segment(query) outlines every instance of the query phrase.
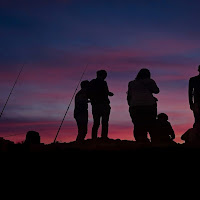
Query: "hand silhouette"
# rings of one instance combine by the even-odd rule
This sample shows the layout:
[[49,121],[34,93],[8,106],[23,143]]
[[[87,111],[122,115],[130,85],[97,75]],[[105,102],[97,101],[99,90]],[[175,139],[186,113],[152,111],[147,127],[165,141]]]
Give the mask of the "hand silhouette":
[[194,108],[194,104],[191,104],[190,107],[191,110],[195,109]]
[[115,95],[111,92],[110,91],[108,95],[110,96],[112,96]]

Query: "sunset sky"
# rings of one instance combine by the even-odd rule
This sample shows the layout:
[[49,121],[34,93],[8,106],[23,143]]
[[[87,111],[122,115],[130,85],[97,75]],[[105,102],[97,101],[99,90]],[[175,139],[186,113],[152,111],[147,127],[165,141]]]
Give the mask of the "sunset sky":
[[[200,1],[194,0],[83,0],[0,0],[0,109],[2,109],[21,67],[25,63],[24,69],[16,86],[0,121],[0,137],[22,133],[21,135],[4,138],[16,142],[24,141],[27,130],[34,130],[39,132],[43,143],[51,143],[54,139],[61,122],[80,78],[86,65],[89,64],[83,80],[96,78],[96,70],[105,69],[108,73],[107,81],[109,88],[115,95],[110,98],[112,108],[110,118],[109,137],[114,139],[133,140],[133,125],[129,116],[126,95],[128,87],[128,82],[134,79],[141,68],[148,68],[160,89],[160,93],[155,95],[158,99],[158,113],[165,112],[169,117],[169,121],[173,126],[176,136],[175,141],[182,143],[180,137],[187,129],[192,127],[194,121],[192,112],[189,108],[188,99],[188,84],[189,78],[198,74],[197,68],[200,63]],[[76,122],[73,117],[74,101],[73,101],[56,141],[65,142],[75,141],[77,134]],[[89,105],[89,125],[87,138],[91,138],[91,128],[92,124],[91,105]]]

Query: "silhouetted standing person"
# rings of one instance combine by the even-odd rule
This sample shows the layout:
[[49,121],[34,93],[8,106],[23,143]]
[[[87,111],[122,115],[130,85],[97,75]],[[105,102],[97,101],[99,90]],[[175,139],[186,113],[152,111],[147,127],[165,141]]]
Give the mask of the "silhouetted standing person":
[[144,68],[140,70],[135,79],[135,80],[129,82],[128,86],[127,99],[129,107],[129,111],[132,121],[134,125],[134,136],[136,141],[141,142],[149,142],[147,135],[149,132],[150,136],[151,134],[152,129],[155,124],[157,113],[157,100],[153,95],[153,93],[157,94],[159,93],[159,89],[156,83],[152,78],[151,80],[151,75],[149,70]]
[[92,139],[97,139],[98,130],[100,125],[100,121],[101,121],[102,127],[102,131],[101,136],[103,139],[107,139],[108,137],[108,125],[111,107],[110,106],[110,101],[108,97],[108,96],[112,96],[114,95],[113,93],[109,91],[107,83],[105,80],[107,76],[107,72],[104,70],[100,70],[98,71],[97,72],[97,78],[90,81],[89,93],[89,97],[91,101],[92,109],[93,120],[92,135]]
[[87,90],[89,85],[89,81],[87,80],[81,82],[81,90],[76,94],[75,98],[75,102],[74,117],[77,123],[78,130],[78,134],[76,140],[77,142],[81,142],[84,141],[85,137],[87,133],[88,121],[88,97]]
[[193,112],[195,120],[194,126],[200,126],[200,64],[198,67],[199,75],[194,77],[191,77],[189,81],[189,92],[188,90],[189,96],[189,100],[190,108]]

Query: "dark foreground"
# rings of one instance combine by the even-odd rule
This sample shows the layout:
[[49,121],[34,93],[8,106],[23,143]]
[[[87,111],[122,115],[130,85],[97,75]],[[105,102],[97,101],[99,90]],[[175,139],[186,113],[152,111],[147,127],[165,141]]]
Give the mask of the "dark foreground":
[[171,143],[172,144],[150,144],[152,143],[146,144],[138,143],[134,141],[121,140],[117,139],[117,140],[110,139],[106,140],[98,139],[95,142],[89,139],[80,144],[76,142],[64,143],[41,144],[15,144],[12,142],[5,140],[0,141],[0,152],[11,152],[15,153],[32,152],[60,152],[69,153],[98,152],[105,153],[114,152],[118,153],[122,152],[140,154],[140,153],[149,154],[153,153],[154,154],[164,154],[169,153],[173,155],[178,153],[179,154],[185,154],[190,153],[188,154],[200,153],[200,145],[191,145]]

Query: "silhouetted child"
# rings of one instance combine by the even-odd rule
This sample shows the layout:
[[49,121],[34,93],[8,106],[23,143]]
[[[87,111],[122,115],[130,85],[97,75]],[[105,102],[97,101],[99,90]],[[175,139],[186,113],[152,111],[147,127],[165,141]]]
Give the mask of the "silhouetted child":
[[80,142],[84,141],[85,137],[87,133],[88,121],[88,102],[89,102],[87,93],[87,89],[89,85],[89,81],[87,80],[81,82],[81,90],[76,94],[75,98],[75,102],[74,117],[77,123],[78,129],[78,134],[76,140],[76,141]]
[[170,123],[169,121],[168,123],[168,116],[164,113],[160,113],[157,117],[154,130],[152,134],[151,142],[152,141],[154,143],[167,143],[174,142],[173,139],[175,139],[175,134],[173,129]]

